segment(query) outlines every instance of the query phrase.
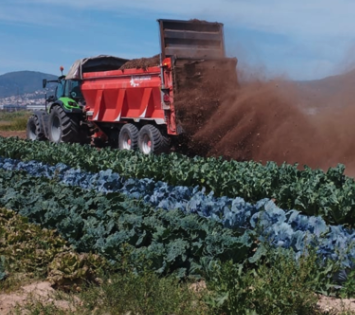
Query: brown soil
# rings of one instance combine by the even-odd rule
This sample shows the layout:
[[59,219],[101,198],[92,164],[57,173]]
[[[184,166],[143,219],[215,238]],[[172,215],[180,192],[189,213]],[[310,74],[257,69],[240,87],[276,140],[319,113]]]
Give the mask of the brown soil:
[[[33,303],[38,301],[45,305],[53,305],[59,309],[66,311],[75,311],[75,307],[68,302],[63,300],[59,300],[54,297],[55,290],[51,286],[49,282],[37,282],[24,286],[15,292],[6,294],[0,294],[0,314],[4,315],[18,313],[15,311],[20,311],[22,315],[30,313],[23,308],[29,303]],[[80,302],[77,299],[76,302]]]
[[160,55],[156,55],[150,58],[147,58],[133,59],[127,62],[120,67],[120,70],[131,69],[146,69],[146,68],[155,66],[159,66],[160,62]]
[[[20,312],[23,314],[27,314],[31,313],[24,307],[35,304],[38,300],[42,305],[52,305],[62,311],[72,314],[75,310],[77,305],[81,306],[83,304],[76,296],[73,301],[68,302],[67,300],[59,299],[55,296],[55,291],[51,286],[49,282],[35,282],[31,284],[23,286],[18,290],[14,292],[5,294],[0,294],[0,314],[7,315],[14,314]],[[351,312],[355,312],[355,299],[340,299],[319,295],[317,306],[319,311],[331,314],[338,314],[346,311]],[[204,281],[192,284],[190,288],[197,293],[206,290],[206,286]]]
[[205,20],[193,19],[192,19],[188,21],[196,24],[210,24],[212,23]]
[[320,311],[321,311],[327,314],[344,314],[344,312],[351,312],[351,313],[355,312],[355,299],[338,299],[333,297],[321,296],[322,295],[318,296],[318,301],[317,305]]
[[18,137],[22,139],[26,139],[26,131],[0,131],[0,137]]

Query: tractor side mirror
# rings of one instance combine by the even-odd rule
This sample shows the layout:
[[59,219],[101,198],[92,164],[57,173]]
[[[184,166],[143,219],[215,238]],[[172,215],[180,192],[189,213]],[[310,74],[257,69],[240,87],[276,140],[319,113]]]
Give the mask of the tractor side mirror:
[[42,84],[44,89],[45,87],[46,89],[47,83],[47,79],[43,79]]

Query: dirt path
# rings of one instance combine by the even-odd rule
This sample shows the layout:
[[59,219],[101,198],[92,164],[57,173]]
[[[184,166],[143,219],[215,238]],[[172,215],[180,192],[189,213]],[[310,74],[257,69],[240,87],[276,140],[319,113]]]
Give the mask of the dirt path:
[[54,298],[55,290],[51,286],[49,282],[37,282],[24,286],[23,286],[18,290],[12,293],[6,294],[0,294],[0,314],[7,315],[13,314],[16,310],[16,309],[21,311],[21,314],[26,314],[24,307],[29,303],[34,301],[38,301],[45,305],[52,304],[56,307],[65,311],[69,310],[73,311],[73,306],[70,305],[68,301],[60,300]]
[[355,312],[355,299],[339,299],[332,297],[323,296],[319,296],[319,299],[317,305],[322,312],[333,314],[337,314],[345,312]]
[[0,136],[3,137],[18,137],[22,139],[26,139],[26,131],[0,131]]
[[[27,314],[26,306],[33,305],[37,301],[44,305],[52,305],[61,310],[71,312],[75,311],[75,306],[71,303],[65,300],[63,300],[55,296],[56,291],[51,286],[49,282],[43,281],[45,282],[36,282],[22,287],[18,290],[12,293],[4,294],[0,294],[0,314],[5,315],[10,315],[19,311],[23,314]],[[350,312],[355,312],[355,299],[337,299],[332,297],[320,296],[317,305],[320,311],[325,313],[338,314],[345,311]],[[192,289],[196,291],[200,290],[200,285],[193,285]],[[75,302],[81,304],[78,298]]]

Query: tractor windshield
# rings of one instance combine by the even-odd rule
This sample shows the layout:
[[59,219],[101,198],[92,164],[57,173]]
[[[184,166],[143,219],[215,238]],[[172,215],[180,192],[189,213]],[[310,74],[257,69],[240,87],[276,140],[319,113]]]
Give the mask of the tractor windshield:
[[64,89],[65,81],[66,80],[62,79],[59,82],[58,86],[57,84],[55,95],[56,93],[56,99],[58,99],[62,97],[63,97],[64,93]]

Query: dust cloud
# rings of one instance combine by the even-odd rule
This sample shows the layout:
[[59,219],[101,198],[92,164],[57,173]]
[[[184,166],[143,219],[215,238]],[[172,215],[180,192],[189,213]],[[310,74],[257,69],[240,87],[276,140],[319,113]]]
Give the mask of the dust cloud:
[[[297,83],[283,79],[275,79],[271,80],[257,79],[254,75],[253,79],[235,86],[233,93],[229,93],[228,97],[222,100],[219,106],[213,109],[213,113],[199,128],[192,136],[189,143],[191,153],[206,156],[222,156],[227,159],[235,159],[240,161],[251,160],[263,162],[274,161],[279,164],[285,162],[293,164],[298,163],[301,169],[305,165],[315,168],[320,168],[326,171],[329,167],[333,167],[340,163],[346,164],[346,175],[355,176],[355,145],[353,140],[355,133],[355,106],[351,103],[352,95],[348,97],[342,93],[338,93],[339,101],[335,92],[332,96],[332,104],[324,105],[329,97],[318,93],[319,89],[308,85],[301,88]],[[342,106],[337,106],[341,99],[347,98],[348,102]],[[305,107],[305,100],[311,94],[311,99]],[[316,113],[310,114],[310,108]]]

